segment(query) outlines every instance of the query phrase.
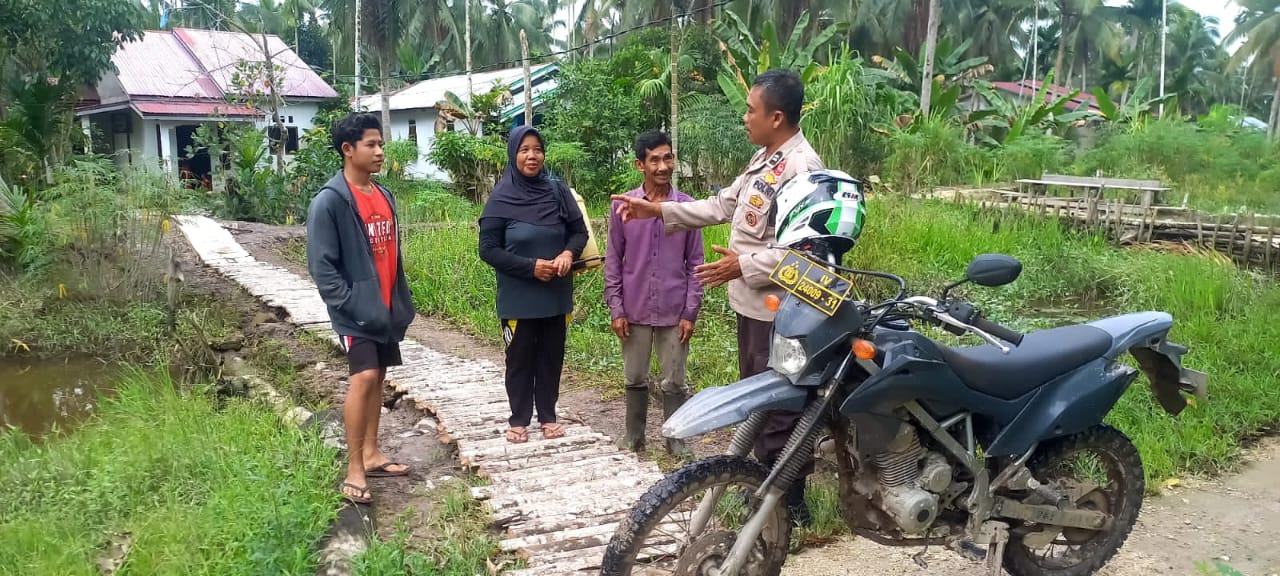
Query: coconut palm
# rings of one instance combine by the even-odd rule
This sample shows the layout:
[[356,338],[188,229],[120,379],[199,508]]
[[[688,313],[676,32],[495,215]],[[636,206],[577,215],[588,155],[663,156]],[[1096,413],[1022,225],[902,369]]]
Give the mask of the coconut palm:
[[1271,76],[1275,84],[1268,124],[1268,136],[1274,138],[1280,114],[1280,0],[1238,0],[1243,12],[1237,19],[1237,26],[1225,40],[1229,44],[1237,40],[1244,39],[1243,43],[1230,58],[1227,70],[1232,70],[1247,62],[1251,68],[1267,64],[1271,65]]

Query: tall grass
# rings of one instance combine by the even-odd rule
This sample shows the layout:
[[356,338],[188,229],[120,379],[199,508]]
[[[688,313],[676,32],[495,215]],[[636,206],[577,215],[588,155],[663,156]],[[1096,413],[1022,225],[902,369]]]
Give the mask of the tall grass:
[[[1222,470],[1232,465],[1242,441],[1280,421],[1280,399],[1273,382],[1280,369],[1280,356],[1272,352],[1280,343],[1280,291],[1272,280],[1258,278],[1219,258],[1163,253],[1151,250],[1115,250],[1098,236],[1079,233],[1050,220],[1022,214],[1006,214],[942,202],[919,203],[883,197],[869,202],[868,223],[861,241],[846,263],[857,267],[891,271],[908,279],[916,293],[931,293],[961,276],[966,265],[978,253],[998,252],[1012,255],[1024,262],[1024,273],[1016,283],[1002,289],[962,288],[962,292],[996,320],[1026,331],[1061,324],[1063,320],[1039,316],[1043,307],[1081,308],[1089,315],[1150,310],[1168,311],[1176,318],[1172,338],[1192,347],[1185,363],[1210,374],[1210,401],[1171,419],[1156,406],[1142,378],[1122,399],[1108,420],[1130,434],[1141,450],[1152,483],[1176,474]],[[494,274],[477,256],[477,231],[467,223],[427,230],[406,240],[406,262],[418,309],[449,320],[496,343],[500,339],[493,308]],[[621,354],[602,299],[602,273],[596,271],[578,277],[575,294],[577,314],[569,335],[568,365],[621,391]],[[722,289],[708,291],[690,359],[690,379],[696,388],[733,382],[737,377],[734,317]],[[727,243],[727,226],[704,231],[706,248]],[[868,298],[883,293],[874,283],[859,282],[858,287]]]
[[103,401],[97,420],[73,434],[38,446],[18,433],[0,434],[0,558],[0,574],[97,575],[99,559],[110,555],[112,539],[128,541],[130,547],[118,574],[299,574],[315,572],[314,551],[336,511],[339,497],[332,485],[338,471],[334,452],[317,437],[282,424],[268,406],[233,400],[218,408],[211,396],[201,393],[182,398],[163,372],[135,372],[124,379],[115,398]]

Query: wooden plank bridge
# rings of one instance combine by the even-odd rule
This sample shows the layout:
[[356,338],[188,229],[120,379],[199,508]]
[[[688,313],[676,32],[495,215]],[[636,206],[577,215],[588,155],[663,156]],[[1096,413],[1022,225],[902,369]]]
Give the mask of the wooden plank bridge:
[[[501,367],[487,361],[468,360],[432,350],[409,338],[402,343],[404,365],[388,369],[388,382],[437,419],[441,441],[455,445],[461,464],[488,479],[488,485],[473,489],[473,496],[486,502],[496,524],[506,527],[500,547],[527,560],[527,568],[509,573],[515,576],[554,576],[584,573],[598,568],[605,547],[622,518],[643,493],[663,476],[654,463],[639,461],[633,454],[619,450],[611,438],[584,425],[567,424],[565,437],[548,441],[535,432],[525,444],[510,444],[503,438],[509,412]],[[236,282],[261,301],[287,313],[289,321],[332,342],[336,349],[338,341],[329,324],[326,309],[313,283],[282,268],[257,261],[218,223],[205,217],[182,216],[175,219],[204,264]]]
[[1135,244],[1169,242],[1193,245],[1217,251],[1241,265],[1275,274],[1280,272],[1280,215],[1246,214],[1206,214],[1186,207],[1149,204],[1149,197],[1140,204],[1125,203],[1122,199],[1107,199],[1092,195],[1084,197],[1056,197],[1001,188],[935,190],[930,197],[974,204],[986,209],[1006,211],[1016,210],[1066,221],[1078,227],[1099,231],[1108,238],[1123,244]]

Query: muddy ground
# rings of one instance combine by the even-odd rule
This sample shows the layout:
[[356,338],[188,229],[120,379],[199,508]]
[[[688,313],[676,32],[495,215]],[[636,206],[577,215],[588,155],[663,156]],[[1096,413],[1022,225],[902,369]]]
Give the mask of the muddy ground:
[[[1220,560],[1247,576],[1277,576],[1280,572],[1280,549],[1274,545],[1280,524],[1280,441],[1269,439],[1252,448],[1240,473],[1215,480],[1185,480],[1178,486],[1163,487],[1163,495],[1147,499],[1139,522],[1124,548],[1102,573],[1112,576],[1132,576],[1156,574],[1200,574],[1196,563]],[[868,575],[882,576],[939,574],[980,575],[984,569],[941,548],[930,549],[924,556],[928,568],[921,568],[911,557],[920,550],[880,547],[863,539],[847,538],[829,546],[807,549],[788,560],[783,576]],[[621,436],[624,408],[622,398],[586,383],[588,379],[568,372],[559,405],[566,419],[580,420],[615,438]],[[420,316],[409,329],[409,336],[432,348],[467,358],[483,358],[502,364],[502,353],[489,342],[458,333],[442,321]],[[255,257],[307,276],[306,269],[281,255],[289,240],[303,237],[303,227],[281,227],[236,223],[231,232]],[[439,454],[410,454],[414,447],[433,443],[395,438],[398,421],[408,426],[413,417],[397,420],[394,416],[384,428],[389,453],[395,457],[420,458],[430,462]],[[695,451],[704,456],[724,450],[725,438],[721,437],[694,444]],[[656,424],[662,417],[656,405],[650,413],[649,446],[661,446]],[[400,484],[373,488],[381,493],[399,492]],[[411,478],[403,487],[421,486],[423,478]],[[379,506],[415,504],[388,499]]]

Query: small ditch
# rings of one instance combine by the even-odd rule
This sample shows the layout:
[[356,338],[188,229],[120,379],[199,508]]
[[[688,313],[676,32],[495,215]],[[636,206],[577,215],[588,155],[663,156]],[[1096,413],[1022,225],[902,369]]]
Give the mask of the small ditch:
[[72,356],[57,358],[0,357],[0,428],[12,426],[35,438],[42,438],[53,430],[64,431],[74,428],[95,411],[101,395],[112,393],[120,375],[120,367],[89,356]]

